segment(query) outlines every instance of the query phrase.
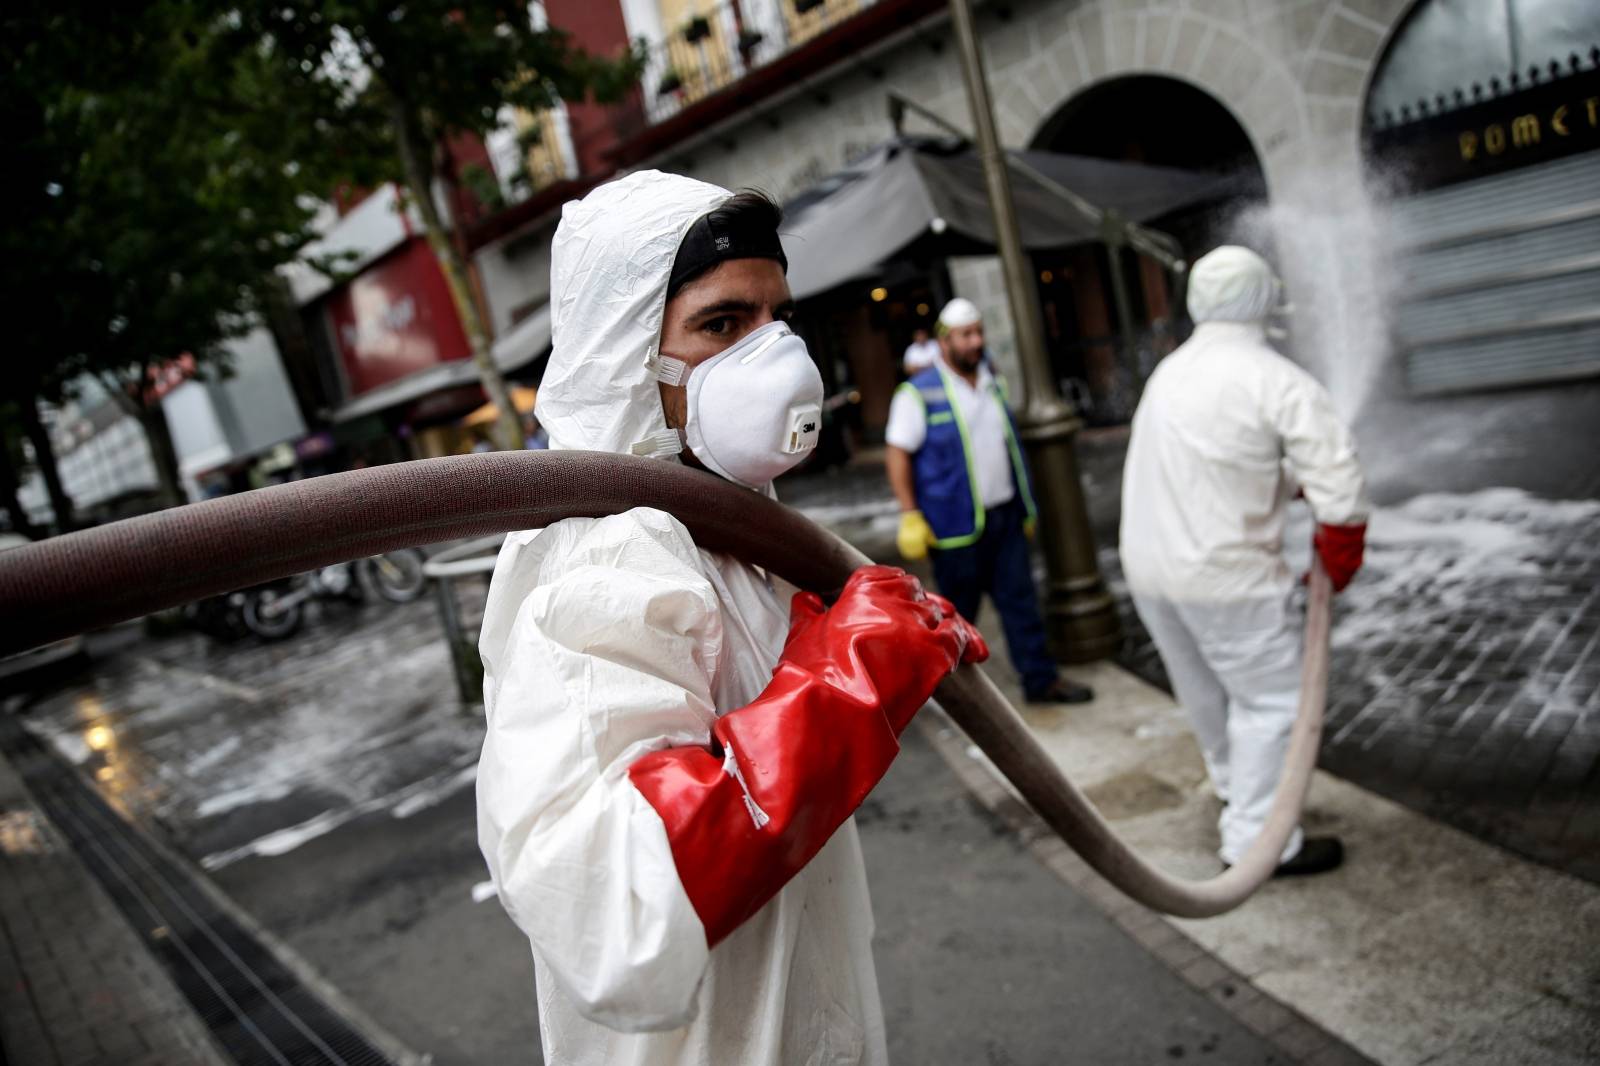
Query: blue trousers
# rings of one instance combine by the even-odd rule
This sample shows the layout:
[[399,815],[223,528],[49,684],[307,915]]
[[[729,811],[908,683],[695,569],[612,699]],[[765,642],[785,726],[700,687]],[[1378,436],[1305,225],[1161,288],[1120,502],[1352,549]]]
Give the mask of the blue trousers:
[[1050,655],[1040,614],[1024,525],[1027,511],[1019,498],[986,511],[985,532],[974,544],[961,548],[932,551],[931,560],[939,592],[950,600],[962,616],[975,623],[984,593],[988,593],[1001,617],[1010,657],[1028,695],[1040,694],[1058,679],[1057,667]]

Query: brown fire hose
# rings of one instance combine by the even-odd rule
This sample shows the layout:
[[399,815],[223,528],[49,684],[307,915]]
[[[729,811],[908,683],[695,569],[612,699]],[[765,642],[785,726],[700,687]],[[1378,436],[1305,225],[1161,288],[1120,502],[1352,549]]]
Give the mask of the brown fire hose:
[[[0,656],[191,601],[351,559],[443,540],[543,527],[569,517],[602,517],[640,506],[675,514],[702,548],[727,553],[823,595],[835,593],[866,557],[797,512],[706,473],[659,461],[601,453],[505,452],[425,460],[329,475],[158,512],[0,553]],[[1148,864],[1121,842],[1080,791],[1066,779],[1010,704],[978,668],[964,666],[940,684],[935,698],[1042,818],[1093,867],[1132,898],[1162,912],[1185,917],[1207,917],[1235,908],[1269,878],[1299,817],[1317,755],[1327,677],[1331,588],[1318,566],[1312,577],[1300,703],[1283,774],[1266,825],[1244,857],[1227,872],[1202,882],[1175,879]]]

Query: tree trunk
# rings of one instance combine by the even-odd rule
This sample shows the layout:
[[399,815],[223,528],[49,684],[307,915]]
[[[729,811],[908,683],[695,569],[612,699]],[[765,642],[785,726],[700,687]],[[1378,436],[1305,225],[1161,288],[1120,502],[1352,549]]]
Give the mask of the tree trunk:
[[137,383],[130,386],[113,378],[102,380],[121,410],[136,420],[144,432],[158,480],[158,499],[162,508],[177,507],[187,502],[187,495],[182,487],[178,469],[178,460],[163,406],[159,398],[153,398],[149,403],[141,402],[143,394],[139,392],[149,379],[147,368],[141,366]]
[[41,419],[36,401],[26,400],[18,404],[24,432],[34,451],[34,459],[46,486],[55,520],[56,531],[60,533],[70,532],[77,527],[73,503],[62,485],[53,448],[48,432]]
[[274,272],[262,281],[263,319],[278,348],[285,373],[298,406],[302,421],[309,431],[319,423],[319,411],[332,405],[317,365],[317,360],[306,335],[306,330],[287,280]]
[[147,407],[137,416],[150,446],[153,461],[158,474],[161,503],[165,507],[179,506],[187,502],[187,494],[182,487],[177,456],[163,405],[158,400]]
[[0,440],[0,506],[8,513],[11,529],[31,539],[37,539],[41,532],[34,526],[18,497],[19,479],[10,440]]
[[419,124],[401,99],[394,97],[392,105],[392,122],[408,188],[422,218],[427,239],[439,263],[468,340],[472,355],[483,389],[498,410],[494,433],[501,448],[514,449],[524,446],[521,423],[510,397],[505,381],[493,359],[486,328],[470,289],[468,264],[444,226],[432,194],[432,161],[424,156],[433,149],[419,134]]

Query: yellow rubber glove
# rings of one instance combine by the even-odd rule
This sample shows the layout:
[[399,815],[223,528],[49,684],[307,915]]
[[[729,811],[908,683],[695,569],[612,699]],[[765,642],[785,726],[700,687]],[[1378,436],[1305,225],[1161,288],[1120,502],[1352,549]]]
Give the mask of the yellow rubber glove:
[[1030,541],[1034,540],[1036,532],[1037,524],[1035,517],[1030,517],[1025,519],[1023,529],[1026,539]]
[[909,561],[917,561],[927,558],[929,547],[936,542],[935,534],[919,510],[909,510],[902,513],[897,538],[898,549],[903,558]]

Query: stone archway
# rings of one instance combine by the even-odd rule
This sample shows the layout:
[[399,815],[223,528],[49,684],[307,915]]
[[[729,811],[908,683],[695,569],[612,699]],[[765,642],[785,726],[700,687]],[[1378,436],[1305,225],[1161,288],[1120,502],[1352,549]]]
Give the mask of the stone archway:
[[1203,170],[1228,170],[1246,167],[1261,170],[1255,150],[1240,121],[1214,95],[1188,82],[1159,72],[1125,74],[1096,83],[1070,98],[1040,125],[1031,147],[1102,157]]
[[[1240,215],[1265,203],[1266,177],[1250,137],[1232,112],[1208,92],[1188,82],[1160,74],[1138,73],[1107,79],[1070,98],[1040,125],[1031,148],[1227,176],[1226,190],[1211,199],[1150,222],[1153,227],[1176,237],[1190,260],[1234,234]],[[1040,299],[1049,347],[1056,370],[1093,423],[1117,423],[1129,418],[1143,380],[1158,360],[1187,334],[1187,315],[1158,263],[1127,250],[1117,254],[1098,244],[1036,256]],[[1114,269],[1120,270],[1131,304],[1133,335],[1119,352],[1111,296]]]
[[1217,214],[1217,208],[1236,209],[1239,204],[1266,200],[1267,186],[1263,165],[1242,123],[1229,108],[1211,94],[1189,82],[1161,74],[1140,73],[1104,80],[1069,99],[1042,123],[1030,147],[1052,151],[1185,169],[1230,177],[1233,181],[1225,201],[1182,212],[1182,217],[1159,220],[1157,227],[1174,233],[1191,253],[1203,251],[1216,225],[1206,222]]

